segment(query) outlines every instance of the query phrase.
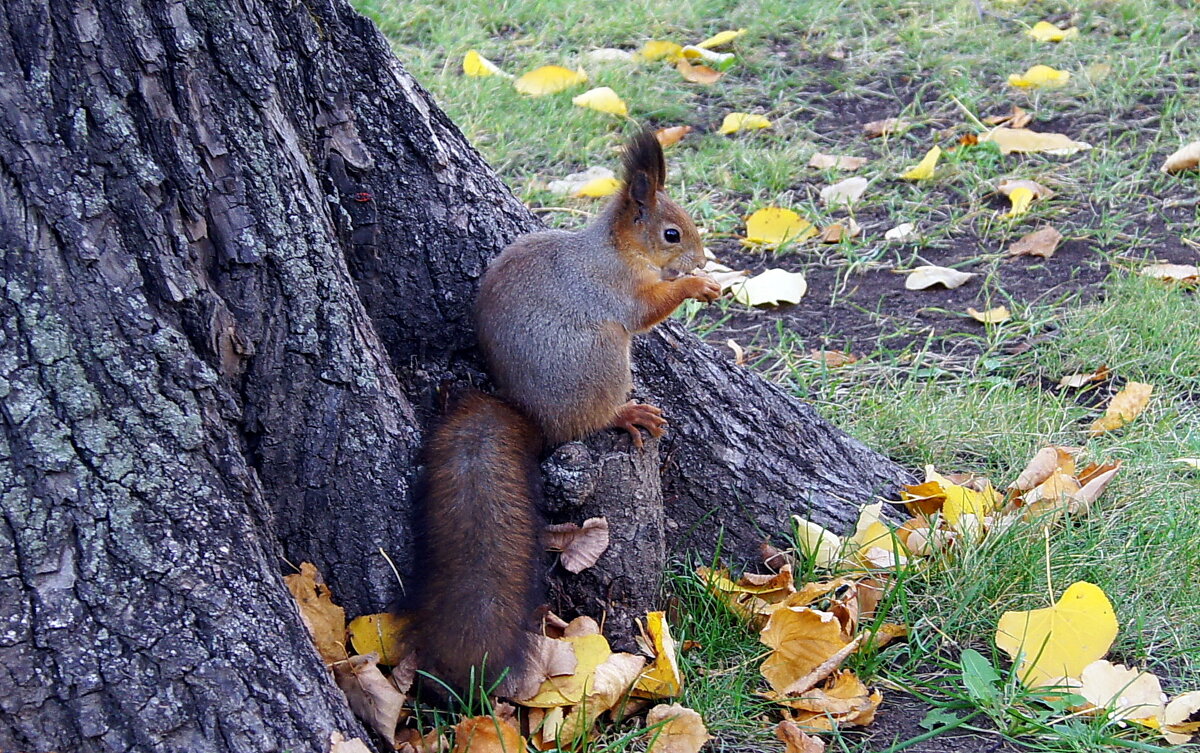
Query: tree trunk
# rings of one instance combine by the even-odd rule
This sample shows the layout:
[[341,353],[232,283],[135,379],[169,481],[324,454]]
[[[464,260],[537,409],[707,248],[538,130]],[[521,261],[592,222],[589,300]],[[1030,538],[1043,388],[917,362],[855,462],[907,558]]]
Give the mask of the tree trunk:
[[[476,283],[490,256],[536,223],[395,59],[377,30],[340,0],[128,0],[8,0],[0,27],[0,511],[0,751],[326,751],[332,731],[365,737],[315,654],[280,576],[289,562],[314,561],[350,615],[378,611],[398,592],[389,559],[403,570],[409,557],[407,495],[423,430],[435,416],[441,386],[481,381],[469,316]],[[610,434],[590,440],[574,470],[562,451],[547,465],[561,517],[608,508],[617,545],[594,575],[567,584],[563,603],[601,608],[596,592],[626,587],[628,604],[650,601],[666,550],[710,553],[720,528],[729,554],[742,558],[798,509],[835,526],[851,519],[855,503],[903,478],[903,471],[823,423],[811,410],[668,325],[637,346],[639,388],[667,410],[672,432],[644,456],[630,457],[627,439]]]

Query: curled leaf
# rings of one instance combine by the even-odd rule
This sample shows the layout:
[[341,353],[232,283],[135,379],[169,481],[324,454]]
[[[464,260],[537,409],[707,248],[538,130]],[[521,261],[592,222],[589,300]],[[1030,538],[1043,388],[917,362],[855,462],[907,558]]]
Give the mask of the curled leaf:
[[601,517],[586,519],[582,526],[571,523],[554,524],[546,526],[546,549],[560,552],[560,560],[564,568],[573,573],[578,573],[594,565],[609,546],[609,528],[607,520]]
[[1028,37],[1040,42],[1058,42],[1070,40],[1078,36],[1078,29],[1075,27],[1070,27],[1066,29],[1062,29],[1053,24],[1046,21],[1039,21],[1032,27],[1025,32]]
[[462,64],[462,68],[465,75],[471,77],[484,77],[494,75],[509,76],[491,61],[485,58],[477,51],[472,49],[465,54]]
[[762,273],[743,281],[735,283],[731,288],[735,300],[749,306],[786,303],[797,303],[807,291],[807,284],[803,274],[779,269],[770,269]]
[[900,175],[900,178],[906,180],[926,180],[933,176],[937,163],[941,155],[942,151],[940,147],[935,145],[926,154],[919,164],[911,167]]
[[1011,74],[1008,78],[1008,83],[1014,86],[1026,88],[1055,88],[1065,86],[1071,76],[1069,72],[1055,69],[1044,65],[1034,65],[1023,74]]
[[1200,141],[1194,141],[1182,147],[1167,158],[1161,168],[1162,172],[1170,174],[1197,168],[1200,164]]
[[598,87],[576,96],[572,100],[573,104],[598,111],[604,113],[623,117],[628,114],[628,108],[625,102],[609,87]]
[[1057,229],[1051,226],[1046,226],[1023,236],[1017,241],[1011,244],[1007,250],[1008,256],[1015,256],[1026,255],[1047,258],[1052,256],[1063,237]]
[[726,114],[718,132],[722,134],[730,134],[744,130],[751,130],[766,129],[771,127],[771,121],[762,115],[737,112]]
[[974,277],[976,273],[968,273],[945,267],[932,265],[918,266],[907,275],[905,282],[905,288],[909,290],[920,290],[939,284],[948,289],[953,289],[959,287]]
[[1011,319],[1011,314],[1005,306],[998,306],[982,312],[972,307],[968,307],[967,312],[973,319],[985,324],[996,324],[1005,322]]
[[670,705],[662,704],[651,709],[647,714],[646,723],[648,728],[660,727],[650,730],[651,741],[647,748],[647,753],[697,753],[711,737],[708,732],[699,713],[675,703]]
[[690,126],[683,125],[663,128],[655,131],[656,138],[664,149],[668,147],[672,146],[680,141],[689,133],[694,129]]
[[514,81],[514,86],[518,92],[531,96],[544,96],[560,92],[586,82],[588,78],[586,73],[581,69],[575,71],[556,65],[546,65],[538,68],[523,75]]
[[697,47],[706,49],[710,49],[723,46],[733,41],[746,33],[747,29],[744,28],[736,30],[724,30],[695,45]]

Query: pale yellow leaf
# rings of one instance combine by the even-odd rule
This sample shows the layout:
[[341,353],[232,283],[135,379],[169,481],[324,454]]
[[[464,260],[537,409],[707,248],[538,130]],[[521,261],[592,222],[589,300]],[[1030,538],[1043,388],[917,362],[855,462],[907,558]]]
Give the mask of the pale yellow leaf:
[[1026,31],[1026,35],[1037,41],[1044,42],[1058,42],[1070,40],[1078,36],[1078,29],[1075,27],[1070,27],[1066,29],[1062,29],[1055,25],[1045,21],[1039,21],[1032,27]]
[[985,324],[996,324],[1005,322],[1011,319],[1011,314],[1005,306],[994,307],[982,312],[972,307],[968,307],[967,312],[973,319]]
[[1170,701],[1166,706],[1160,718],[1161,731],[1165,740],[1174,745],[1182,745],[1188,742],[1200,731],[1200,691],[1192,691],[1180,695]]
[[831,208],[841,205],[850,205],[856,202],[861,198],[870,182],[865,177],[851,177],[821,189],[820,196],[824,204]]
[[866,158],[857,157],[845,155],[831,155],[820,153],[814,153],[807,164],[808,167],[820,169],[829,169],[833,168],[851,171],[857,170],[869,162]]
[[696,44],[695,46],[700,48],[709,49],[723,46],[729,43],[745,34],[747,30],[743,28],[736,30],[724,30],[703,41]]
[[1196,265],[1190,265],[1166,263],[1158,263],[1148,265],[1138,270],[1140,275],[1165,281],[1180,282],[1200,282],[1200,268]]
[[1153,390],[1153,385],[1130,381],[1118,394],[1113,397],[1106,409],[1105,414],[1094,422],[1089,429],[1089,435],[1094,436],[1120,428],[1136,418],[1147,406]]
[[726,115],[718,132],[722,134],[730,134],[744,130],[766,129],[771,127],[771,121],[762,115],[748,113],[734,112]]
[[1026,255],[1047,258],[1052,256],[1063,237],[1057,229],[1051,226],[1046,226],[1023,236],[1017,241],[1010,245],[1006,253],[1010,256]]
[[797,534],[797,540],[800,550],[806,557],[814,559],[815,566],[821,568],[831,567],[838,559],[843,543],[840,537],[817,524],[802,518],[794,514],[792,518]]
[[532,96],[542,96],[560,92],[586,82],[588,78],[586,73],[581,69],[575,71],[556,65],[546,65],[538,68],[523,75],[514,81],[514,86],[518,92]]
[[788,719],[784,719],[776,726],[775,733],[777,738],[786,744],[784,753],[825,753],[826,747],[824,740],[819,737],[809,735],[800,730],[796,723]]
[[1060,156],[1065,156],[1093,148],[1090,144],[1073,140],[1062,134],[1037,132],[1022,128],[1010,128],[1001,126],[987,132],[979,137],[979,143],[992,142],[998,145],[1002,154],[1017,153],[1045,153]]
[[1030,67],[1024,74],[1011,74],[1008,78],[1008,84],[1019,87],[1054,88],[1065,86],[1071,77],[1069,72],[1055,69],[1041,64]]
[[651,740],[647,748],[647,753],[697,753],[711,737],[708,733],[699,713],[675,703],[670,705],[662,704],[651,709],[646,716],[646,727],[651,728],[648,734]]
[[1110,719],[1135,720],[1160,717],[1165,709],[1166,697],[1162,691],[1159,679],[1151,673],[1100,659],[1086,666],[1080,676],[1080,686],[1075,691],[1095,707],[1109,709]]
[[592,62],[603,63],[627,63],[632,61],[635,56],[631,51],[615,48],[602,48],[593,50],[587,52],[587,59]]
[[619,116],[627,116],[628,108],[625,102],[609,87],[594,88],[572,98],[573,104],[608,114]]
[[702,64],[693,64],[686,58],[680,58],[676,63],[676,69],[686,81],[706,85],[711,85],[720,79],[724,74]]
[[875,138],[901,132],[909,128],[911,124],[906,120],[899,118],[889,118],[873,121],[863,124],[863,131],[867,138]]
[[728,68],[733,62],[736,56],[731,53],[721,53],[693,45],[689,45],[682,48],[680,54],[685,58],[692,60],[701,60],[711,65],[724,69]]
[[920,290],[939,284],[949,289],[956,289],[977,275],[973,273],[968,273],[945,267],[932,265],[925,265],[914,268],[906,277],[905,286],[907,290]]
[[658,40],[646,41],[638,53],[645,59],[651,61],[666,60],[672,62],[681,57],[682,46],[674,42]]
[[769,247],[775,247],[787,242],[801,242],[816,235],[817,231],[813,224],[792,210],[778,207],[766,207],[756,211],[746,219],[746,237],[743,241],[744,245],[759,245]]
[[465,54],[462,64],[463,71],[466,76],[475,77],[482,77],[494,75],[508,76],[509,74],[504,73],[498,66],[491,61],[485,58],[477,51],[472,49]]
[[1005,179],[998,184],[997,189],[1000,193],[1006,196],[1011,196],[1014,191],[1022,188],[1027,189],[1033,193],[1034,198],[1039,199],[1047,199],[1051,198],[1055,195],[1054,191],[1033,180],[1021,180]]
[[902,223],[886,231],[884,235],[885,240],[909,240],[917,236],[915,225],[912,223]]
[[807,284],[803,274],[779,269],[770,269],[758,275],[734,284],[731,288],[735,300],[748,306],[773,305],[783,303],[797,303],[807,291]]
[[942,153],[941,147],[935,145],[930,149],[919,163],[903,172],[899,177],[905,180],[926,180],[933,176],[937,163]]
[[1200,164],[1200,141],[1195,141],[1182,147],[1167,158],[1160,170],[1165,173],[1174,173],[1197,168]]

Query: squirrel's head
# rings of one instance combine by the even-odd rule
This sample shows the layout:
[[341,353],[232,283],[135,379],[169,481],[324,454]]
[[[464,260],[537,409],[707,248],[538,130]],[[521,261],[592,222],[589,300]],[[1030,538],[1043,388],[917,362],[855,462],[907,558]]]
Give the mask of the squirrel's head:
[[695,225],[682,208],[665,194],[666,169],[662,148],[654,134],[646,129],[631,139],[624,152],[624,184],[619,194],[614,198],[615,210],[612,229],[614,246],[623,251],[635,253],[645,258],[647,262],[662,270],[665,277],[679,276],[705,264],[703,246]]

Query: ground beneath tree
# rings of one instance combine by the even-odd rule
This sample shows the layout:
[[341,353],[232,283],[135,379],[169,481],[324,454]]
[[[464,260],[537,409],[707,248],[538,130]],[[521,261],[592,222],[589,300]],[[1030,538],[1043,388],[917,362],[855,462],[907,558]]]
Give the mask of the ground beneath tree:
[[[872,725],[860,731],[845,731],[843,736],[861,745],[861,750],[884,751],[931,732],[922,723],[933,707],[911,696],[897,692],[887,693]],[[959,727],[917,742],[903,748],[907,753],[1006,753],[1029,750],[1014,744],[999,734],[968,730]],[[985,730],[988,726],[985,719],[977,716],[973,725]],[[967,711],[959,711],[959,716],[965,716]]]

